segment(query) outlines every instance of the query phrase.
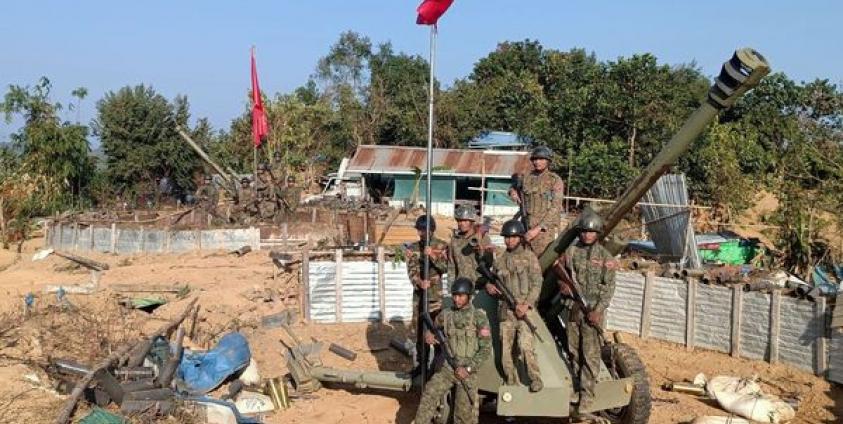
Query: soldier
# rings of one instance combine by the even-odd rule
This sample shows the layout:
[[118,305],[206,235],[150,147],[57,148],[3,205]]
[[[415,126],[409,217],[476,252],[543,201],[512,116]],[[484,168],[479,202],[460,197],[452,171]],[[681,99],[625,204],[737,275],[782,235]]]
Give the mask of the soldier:
[[549,170],[550,161],[552,156],[551,150],[545,146],[539,146],[532,150],[530,158],[533,169],[531,173],[524,176],[521,190],[514,186],[510,188],[509,194],[517,204],[521,204],[525,215],[521,217],[527,230],[524,237],[536,255],[541,255],[549,244],[555,239],[559,229],[564,198],[564,183],[558,175]]
[[[497,272],[506,288],[511,292],[517,303],[514,313],[504,302],[500,302],[499,315],[502,350],[501,352],[502,364],[508,385],[518,384],[518,378],[513,358],[513,346],[517,340],[519,349],[525,363],[530,381],[529,389],[533,392],[541,391],[543,386],[533,344],[533,335],[524,318],[529,310],[536,307],[543,280],[542,272],[536,255],[524,248],[525,229],[521,221],[513,219],[504,223],[500,234],[504,237],[505,248],[498,252],[494,261]],[[487,293],[494,296],[501,295],[494,285],[490,283],[485,285]]]
[[[458,278],[452,285],[451,291],[453,302],[452,308],[446,310],[436,318],[435,325],[443,329],[448,342],[446,348],[454,357],[458,365],[456,370],[446,363],[432,377],[425,387],[414,422],[418,424],[429,424],[434,418],[438,406],[444,395],[457,385],[454,407],[454,421],[458,424],[479,423],[479,404],[477,382],[477,369],[491,354],[491,333],[488,318],[483,310],[471,305],[471,296],[475,290],[473,282],[465,278]],[[435,344],[436,340],[431,332],[425,331],[425,338],[428,343]],[[467,390],[463,388],[460,381],[464,381]]]
[[[558,265],[566,266],[577,281],[580,294],[592,310],[586,313],[579,304],[574,303],[569,313],[566,326],[568,343],[575,375],[579,377],[580,395],[578,411],[588,411],[593,403],[596,378],[600,368],[601,354],[601,329],[605,311],[608,307],[615,289],[615,272],[619,265],[613,257],[599,242],[599,236],[603,229],[603,222],[600,216],[592,212],[585,212],[578,221],[577,226],[579,233],[578,240],[568,248],[560,258]],[[560,292],[570,298],[572,293],[568,284],[560,283]]]
[[257,208],[253,191],[250,185],[251,181],[247,176],[240,179],[240,189],[238,193],[238,203],[233,209],[231,215],[230,220],[236,222],[246,225],[253,223],[253,218],[257,216]]
[[212,216],[217,217],[216,208],[219,201],[219,194],[213,183],[212,177],[210,175],[206,175],[203,181],[203,185],[197,190],[195,195],[198,206]]
[[[494,247],[488,234],[478,234],[475,224],[476,217],[474,208],[470,206],[459,206],[454,213],[457,226],[453,233],[448,251],[448,278],[454,280],[460,277],[464,277],[477,284],[480,277],[477,271],[480,255],[488,255],[489,249]],[[486,264],[491,264],[491,259],[487,258]]]
[[[431,226],[430,231],[431,236],[430,247],[425,248],[426,226],[426,215],[417,218],[415,225],[419,238],[419,242],[406,246],[407,270],[409,278],[414,287],[412,329],[416,329],[418,322],[418,303],[420,299],[422,289],[428,289],[428,310],[434,319],[441,309],[442,301],[442,287],[441,276],[447,272],[447,244],[434,236],[436,225],[435,220],[431,217],[430,222]],[[426,279],[424,275],[424,257],[425,253],[430,259],[430,273]]]
[[270,173],[270,169],[268,164],[264,163],[260,167],[258,171],[258,180],[256,186],[258,212],[260,219],[272,219],[276,213],[276,197],[275,186]]

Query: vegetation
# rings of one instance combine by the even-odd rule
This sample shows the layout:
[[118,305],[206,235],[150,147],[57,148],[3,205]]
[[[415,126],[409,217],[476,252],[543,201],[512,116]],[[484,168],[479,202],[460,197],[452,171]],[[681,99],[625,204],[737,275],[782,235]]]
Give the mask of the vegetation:
[[[513,131],[550,146],[557,155],[552,167],[568,180],[573,195],[613,197],[643,168],[704,98],[710,82],[694,63],[669,66],[646,53],[604,62],[580,48],[564,51],[546,48],[536,41],[504,42],[476,63],[470,74],[444,87],[437,82],[436,146],[460,147],[485,130]],[[176,198],[194,189],[194,183],[203,166],[174,133],[177,124],[187,128],[190,116],[187,98],[166,99],[148,86],[127,87],[108,93],[97,102],[98,117],[88,126],[60,121],[56,113],[62,106],[49,101],[49,81],[44,78],[33,87],[10,86],[1,107],[6,116],[21,115],[26,122],[0,157],[1,188],[23,194],[2,207],[7,217],[25,214],[43,214],[120,197],[132,203],[160,192],[161,178],[169,182],[168,196]],[[675,170],[687,173],[692,198],[698,203],[719,204],[738,211],[752,204],[754,194],[766,189],[780,199],[780,208],[771,219],[782,228],[779,239],[793,267],[805,267],[815,255],[820,233],[839,220],[843,204],[843,98],[840,88],[826,80],[799,83],[780,73],[773,74],[710,127]],[[288,171],[311,177],[333,167],[360,144],[423,145],[426,140],[428,63],[424,58],[395,51],[390,43],[375,45],[361,33],[345,32],[316,65],[314,74],[305,84],[289,93],[263,94],[270,126],[269,139],[260,152],[260,161],[270,161],[277,152]],[[204,119],[188,129],[213,157],[237,172],[251,170],[250,115],[248,108],[225,129],[215,131]],[[99,137],[107,160],[96,173],[88,143],[89,132]],[[77,107],[88,92],[82,87],[74,91]]]

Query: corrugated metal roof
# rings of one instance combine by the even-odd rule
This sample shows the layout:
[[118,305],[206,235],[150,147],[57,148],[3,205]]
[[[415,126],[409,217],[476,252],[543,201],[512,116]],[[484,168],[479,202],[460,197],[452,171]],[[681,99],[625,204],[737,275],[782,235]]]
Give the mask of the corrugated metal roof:
[[[528,173],[531,169],[528,152],[494,151],[482,151],[455,149],[434,149],[433,156],[433,166],[446,168],[445,170],[435,171],[433,175],[446,175],[480,177],[484,170],[487,177],[509,178],[515,173]],[[359,146],[347,169],[348,172],[358,172],[364,174],[413,174],[413,168],[426,169],[426,148],[414,147],[363,145]]]
[[473,149],[484,148],[498,148],[513,147],[520,148],[527,147],[533,143],[531,139],[512,132],[494,131],[488,131],[481,134],[469,141],[468,147]]

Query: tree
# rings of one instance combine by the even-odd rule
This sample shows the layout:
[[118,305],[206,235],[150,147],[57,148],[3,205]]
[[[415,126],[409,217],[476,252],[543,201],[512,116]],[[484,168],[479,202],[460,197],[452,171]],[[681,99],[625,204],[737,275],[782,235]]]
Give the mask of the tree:
[[95,134],[100,137],[102,146],[107,158],[107,177],[118,193],[122,193],[133,201],[139,196],[154,196],[158,180],[165,177],[171,181],[176,196],[195,188],[194,175],[200,168],[199,158],[181,139],[175,130],[178,125],[191,131],[187,124],[190,116],[188,100],[182,96],[177,96],[172,103],[148,86],[139,85],[134,87],[125,87],[115,92],[108,92],[97,104],[98,115],[93,124]]

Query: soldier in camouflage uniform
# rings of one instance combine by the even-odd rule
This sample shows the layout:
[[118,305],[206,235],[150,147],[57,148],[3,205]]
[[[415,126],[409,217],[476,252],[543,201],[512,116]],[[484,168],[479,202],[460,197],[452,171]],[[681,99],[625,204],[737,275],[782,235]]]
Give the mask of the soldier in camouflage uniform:
[[[603,228],[603,220],[594,212],[585,212],[579,219],[576,225],[579,232],[578,240],[568,248],[559,259],[559,264],[569,269],[572,276],[578,283],[580,294],[592,311],[586,312],[578,303],[573,303],[566,325],[568,343],[575,375],[579,376],[580,392],[579,411],[588,411],[593,403],[596,377],[600,370],[602,325],[605,311],[609,305],[615,289],[615,273],[619,264],[613,257],[599,242],[599,236]],[[560,282],[560,289],[563,295],[570,297],[572,293],[568,285]]]
[[564,197],[564,184],[561,178],[549,169],[552,153],[550,149],[544,146],[539,146],[532,151],[530,158],[533,168],[532,172],[523,176],[522,188],[523,198],[520,198],[519,190],[515,187],[510,188],[509,193],[516,203],[522,204],[525,215],[521,217],[527,229],[525,237],[535,255],[541,255],[549,244],[555,239],[559,230]]
[[217,217],[216,209],[219,201],[219,193],[213,183],[213,179],[210,175],[204,176],[204,184],[196,191],[195,195],[199,208],[214,217]]
[[[479,423],[479,404],[476,372],[482,363],[487,360],[492,350],[490,325],[484,310],[474,307],[471,303],[471,297],[474,292],[474,283],[466,278],[459,278],[453,283],[451,291],[454,305],[436,318],[435,325],[443,329],[448,342],[446,348],[453,355],[458,365],[455,371],[447,362],[432,377],[425,387],[414,422],[418,424],[429,424],[434,419],[439,404],[444,395],[457,385],[454,406],[454,420],[456,424]],[[435,344],[436,340],[431,332],[425,331],[425,337],[428,343]],[[465,381],[468,390],[463,389],[461,381]]]
[[492,264],[488,249],[495,249],[488,234],[478,234],[475,225],[476,216],[474,208],[470,206],[461,206],[456,209],[455,216],[457,227],[453,232],[448,251],[448,269],[447,273],[450,279],[455,280],[460,277],[467,278],[477,285],[483,285],[478,281],[481,277],[477,271],[479,255],[487,255],[486,264]]
[[[433,236],[436,226],[435,220],[431,217],[430,221],[431,225],[430,231],[431,235],[430,247],[426,250],[425,246],[426,228],[426,216],[422,215],[417,219],[415,224],[419,237],[419,242],[406,246],[406,259],[408,276],[414,288],[413,303],[413,319],[411,328],[416,329],[419,322],[418,311],[418,304],[421,297],[421,289],[427,289],[428,295],[428,310],[434,319],[441,309],[442,303],[442,276],[447,270],[447,245],[444,241]],[[428,278],[424,278],[424,253],[430,257],[430,274]]]
[[[518,376],[514,362],[513,346],[517,340],[519,351],[525,363],[530,381],[530,391],[540,391],[543,386],[533,344],[534,337],[527,323],[523,320],[529,310],[536,307],[543,280],[542,272],[536,255],[524,247],[523,239],[525,232],[524,226],[520,221],[513,219],[504,223],[501,233],[506,247],[497,252],[494,263],[503,284],[509,289],[516,301],[516,310],[512,311],[505,302],[500,302],[499,315],[502,350],[501,352],[502,364],[508,385],[518,384]],[[486,284],[486,291],[491,295],[501,295],[493,284]]]

